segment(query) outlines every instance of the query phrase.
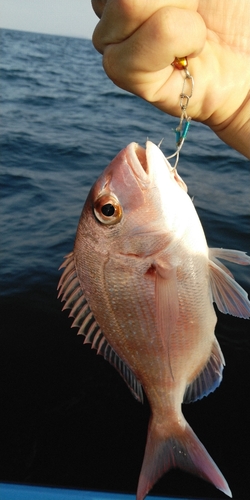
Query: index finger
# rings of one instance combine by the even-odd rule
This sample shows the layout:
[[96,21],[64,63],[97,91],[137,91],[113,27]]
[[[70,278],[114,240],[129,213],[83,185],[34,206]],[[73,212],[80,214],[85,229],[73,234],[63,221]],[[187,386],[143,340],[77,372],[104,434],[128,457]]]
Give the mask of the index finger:
[[146,21],[159,10],[165,7],[174,7],[189,10],[197,10],[198,6],[198,0],[113,0],[92,0],[93,9],[102,17],[96,28],[93,35],[93,42],[95,47],[99,52],[103,53],[106,46],[113,43],[118,43],[128,38]]

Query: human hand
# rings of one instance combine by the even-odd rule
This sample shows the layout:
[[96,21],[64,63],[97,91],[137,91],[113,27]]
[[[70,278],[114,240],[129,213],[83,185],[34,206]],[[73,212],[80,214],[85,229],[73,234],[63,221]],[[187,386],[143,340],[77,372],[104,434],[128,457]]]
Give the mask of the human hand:
[[165,112],[176,116],[180,115],[179,98],[182,88],[183,74],[170,65],[176,57],[188,56],[188,68],[195,81],[194,92],[188,108],[188,114],[194,119],[209,125],[218,135],[223,140],[246,156],[250,158],[250,93],[249,89],[250,73],[250,0],[92,0],[93,9],[101,19],[93,33],[93,43],[97,50],[103,54],[103,62],[106,73],[115,84],[147,100]]

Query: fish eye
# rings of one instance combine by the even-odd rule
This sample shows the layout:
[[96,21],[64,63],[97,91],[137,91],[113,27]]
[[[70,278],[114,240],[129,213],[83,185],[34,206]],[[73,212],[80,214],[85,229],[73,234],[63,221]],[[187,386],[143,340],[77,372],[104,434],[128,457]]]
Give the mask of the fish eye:
[[108,203],[106,204],[101,207],[101,211],[104,216],[111,217],[114,215],[115,211],[115,206],[110,203]]
[[93,208],[94,214],[99,222],[108,225],[112,225],[117,224],[121,220],[122,214],[122,208],[118,200],[114,195],[106,194],[102,194],[95,200]]

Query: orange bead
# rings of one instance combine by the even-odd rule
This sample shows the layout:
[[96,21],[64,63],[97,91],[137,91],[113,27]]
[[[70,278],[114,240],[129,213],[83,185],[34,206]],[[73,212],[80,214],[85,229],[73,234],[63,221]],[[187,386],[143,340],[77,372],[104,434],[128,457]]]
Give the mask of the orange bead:
[[188,65],[187,56],[179,58],[176,57],[174,61],[172,62],[172,66],[176,69],[181,70],[186,69]]

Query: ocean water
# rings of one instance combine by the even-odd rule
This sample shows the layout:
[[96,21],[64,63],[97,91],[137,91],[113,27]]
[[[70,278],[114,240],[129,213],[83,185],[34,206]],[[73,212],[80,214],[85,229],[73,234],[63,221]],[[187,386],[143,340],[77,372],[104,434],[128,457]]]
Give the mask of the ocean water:
[[[65,254],[72,249],[78,220],[87,194],[95,179],[116,154],[132,140],[144,144],[147,138],[158,144],[163,137],[162,149],[167,156],[174,151],[176,118],[169,117],[142,100],[114,86],[102,69],[101,57],[87,40],[1,30],[1,109],[1,189],[0,210],[1,232],[1,298],[0,394],[2,421],[0,441],[0,481],[5,481],[128,492],[135,492],[144,450],[149,412],[147,403],[143,406],[136,403],[116,371],[77,337],[57,298],[58,268]],[[221,315],[216,330],[226,361],[223,382],[216,392],[199,402],[184,407],[185,416],[226,477],[236,499],[247,499],[250,487],[249,470],[249,447],[250,337],[248,321]],[[249,251],[250,198],[249,194],[250,166],[248,161],[225,145],[207,127],[192,122],[179,162],[179,172],[187,184],[202,222],[209,245]],[[160,480],[153,490],[154,494],[189,496],[200,498],[224,498],[223,494],[199,479],[179,471],[171,471]],[[250,293],[250,271],[249,267],[231,266],[235,278]]]

